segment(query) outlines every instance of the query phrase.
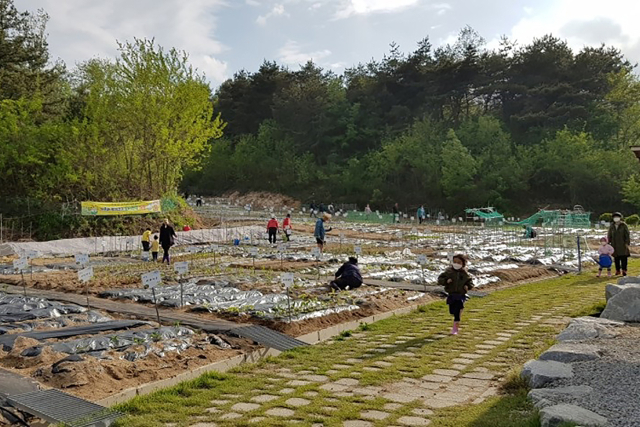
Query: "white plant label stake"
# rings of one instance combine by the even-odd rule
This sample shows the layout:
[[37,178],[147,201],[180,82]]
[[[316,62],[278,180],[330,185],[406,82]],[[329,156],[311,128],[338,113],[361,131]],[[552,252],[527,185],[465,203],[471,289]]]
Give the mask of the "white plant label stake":
[[290,298],[290,294],[289,289],[293,286],[294,282],[294,273],[283,273],[281,276],[281,280],[284,285],[286,289],[287,295],[288,305],[289,323],[293,322],[292,321],[292,318]]
[[88,287],[89,289],[89,282],[94,276],[93,266],[89,266],[78,271],[78,280],[85,284],[85,293],[87,301],[87,308],[90,309],[89,292]]
[[141,275],[143,285],[149,288],[151,288],[154,300],[154,303],[157,316],[157,320],[160,325],[160,319],[155,290],[156,287],[160,285],[162,280],[161,275],[159,271],[154,271],[147,273]]

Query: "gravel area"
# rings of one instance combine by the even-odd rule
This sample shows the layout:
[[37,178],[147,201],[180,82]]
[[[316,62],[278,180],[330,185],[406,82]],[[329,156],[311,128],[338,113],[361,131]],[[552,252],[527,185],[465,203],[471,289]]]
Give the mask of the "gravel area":
[[571,398],[565,398],[562,403],[574,404],[597,413],[607,418],[612,427],[636,427],[640,425],[640,325],[615,328],[621,335],[613,339],[598,339],[587,342],[596,346],[604,353],[601,359],[592,361],[572,363],[574,378],[555,382],[553,386],[587,385],[593,387],[593,392],[583,397]]

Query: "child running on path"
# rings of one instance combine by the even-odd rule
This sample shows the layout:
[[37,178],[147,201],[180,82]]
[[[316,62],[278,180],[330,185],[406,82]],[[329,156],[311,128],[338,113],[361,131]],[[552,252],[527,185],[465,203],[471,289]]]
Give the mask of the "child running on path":
[[467,298],[467,292],[472,289],[474,286],[471,278],[466,270],[467,261],[466,256],[459,254],[453,257],[451,266],[444,271],[438,278],[438,285],[443,286],[448,295],[446,302],[449,306],[449,313],[454,316],[453,328],[450,334],[457,335],[459,330],[459,325],[462,312],[464,308],[464,303]]
[[598,249],[599,258],[598,261],[599,267],[599,271],[596,277],[600,277],[602,272],[605,267],[608,273],[608,277],[611,277],[611,268],[613,263],[612,258],[615,251],[613,247],[609,244],[607,238],[600,238],[600,246]]

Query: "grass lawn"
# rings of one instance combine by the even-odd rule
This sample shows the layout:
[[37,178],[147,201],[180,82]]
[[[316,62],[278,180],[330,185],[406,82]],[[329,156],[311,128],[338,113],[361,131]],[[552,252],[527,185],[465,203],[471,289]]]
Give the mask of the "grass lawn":
[[[517,375],[524,362],[537,356],[554,343],[554,336],[566,325],[567,317],[594,314],[603,308],[606,279],[596,279],[590,271],[579,276],[571,275],[494,292],[487,297],[471,299],[466,305],[461,335],[448,336],[451,320],[444,302],[435,302],[407,315],[394,317],[368,325],[322,344],[297,349],[256,364],[243,366],[225,374],[211,373],[189,382],[145,396],[138,397],[116,408],[128,414],[118,425],[147,427],[171,425],[184,426],[210,423],[233,426],[250,425],[273,426],[291,425],[312,426],[315,422],[327,426],[342,426],[345,421],[367,420],[373,426],[399,425],[404,417],[421,417],[434,426],[522,427],[539,425],[538,413],[526,400],[527,388]],[[492,388],[499,384],[496,390],[478,401],[449,407],[429,406],[428,398],[399,402],[379,391],[398,384],[418,384],[422,377],[433,374],[435,370],[455,370],[456,378],[479,373],[494,374]],[[629,263],[632,270],[640,266],[640,260]],[[327,389],[330,384],[337,384],[336,389]],[[374,419],[375,413],[384,419]]]

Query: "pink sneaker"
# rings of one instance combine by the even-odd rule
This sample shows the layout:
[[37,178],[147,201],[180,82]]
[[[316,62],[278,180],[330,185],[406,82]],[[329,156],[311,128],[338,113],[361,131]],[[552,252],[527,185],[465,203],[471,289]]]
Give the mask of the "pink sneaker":
[[451,331],[451,335],[457,335],[458,333],[458,325],[456,324],[455,323]]

